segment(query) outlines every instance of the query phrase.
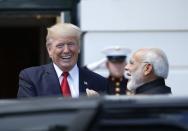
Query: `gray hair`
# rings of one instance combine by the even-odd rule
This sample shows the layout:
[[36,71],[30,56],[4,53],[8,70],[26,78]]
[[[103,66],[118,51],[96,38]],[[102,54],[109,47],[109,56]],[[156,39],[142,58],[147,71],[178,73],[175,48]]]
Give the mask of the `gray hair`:
[[70,23],[58,23],[48,28],[47,29],[48,32],[47,33],[46,42],[47,40],[46,45],[48,46],[53,40],[54,39],[57,37],[72,36],[76,37],[77,41],[78,39],[78,44],[80,44],[81,31],[80,28]]
[[150,65],[151,63],[154,69],[154,74],[159,77],[161,77],[165,79],[168,77],[169,67],[169,65],[168,60],[166,55],[161,49],[157,48],[151,48],[149,49],[143,54],[142,59],[143,61],[149,63]]

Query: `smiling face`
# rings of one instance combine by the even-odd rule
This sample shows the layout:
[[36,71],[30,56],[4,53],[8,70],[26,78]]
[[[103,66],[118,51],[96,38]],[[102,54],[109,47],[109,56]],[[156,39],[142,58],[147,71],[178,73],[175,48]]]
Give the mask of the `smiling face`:
[[67,36],[61,37],[60,36],[56,38],[51,40],[50,45],[49,43],[47,47],[49,55],[53,62],[54,63],[63,71],[66,72],[71,70],[77,62],[78,56],[78,55],[80,52],[80,48],[79,43],[77,37],[73,36]]

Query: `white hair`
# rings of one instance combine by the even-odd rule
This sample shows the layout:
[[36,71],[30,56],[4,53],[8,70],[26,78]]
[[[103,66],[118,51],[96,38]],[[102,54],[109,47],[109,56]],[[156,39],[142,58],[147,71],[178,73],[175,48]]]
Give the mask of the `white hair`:
[[143,54],[142,59],[143,61],[148,63],[151,64],[152,64],[154,70],[154,74],[159,77],[166,79],[168,76],[169,69],[169,65],[168,60],[166,55],[161,49],[155,48],[151,48],[149,49]]
[[47,29],[48,33],[47,31],[47,35],[46,40],[47,40],[46,45],[50,44],[53,39],[57,37],[72,36],[76,37],[77,41],[78,39],[78,44],[80,44],[80,40],[79,42],[81,36],[81,32],[80,28],[70,23],[58,23],[48,28]]

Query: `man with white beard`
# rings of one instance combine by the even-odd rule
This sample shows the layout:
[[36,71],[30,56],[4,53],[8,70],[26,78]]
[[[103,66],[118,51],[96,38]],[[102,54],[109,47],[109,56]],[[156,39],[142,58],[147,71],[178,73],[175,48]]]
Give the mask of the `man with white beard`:
[[128,81],[127,88],[132,92],[134,92],[134,94],[171,94],[171,88],[165,85],[165,80],[163,79],[166,79],[168,75],[169,67],[168,61],[166,56],[164,52],[160,49],[156,48],[152,48],[148,49],[149,48],[142,48],[144,49],[140,49],[133,54],[131,58],[129,63],[125,66],[126,73],[128,77],[129,80]]

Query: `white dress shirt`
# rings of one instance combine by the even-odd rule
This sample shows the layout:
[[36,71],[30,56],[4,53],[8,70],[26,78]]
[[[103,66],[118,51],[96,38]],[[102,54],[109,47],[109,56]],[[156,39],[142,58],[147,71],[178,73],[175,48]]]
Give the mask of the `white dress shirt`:
[[[74,99],[75,98],[79,97],[79,70],[77,64],[68,72],[69,74],[67,78],[69,85],[71,93],[71,95]],[[57,65],[53,63],[57,76],[58,76],[60,85],[61,85],[61,83],[63,79],[62,73],[64,72],[57,66]]]

